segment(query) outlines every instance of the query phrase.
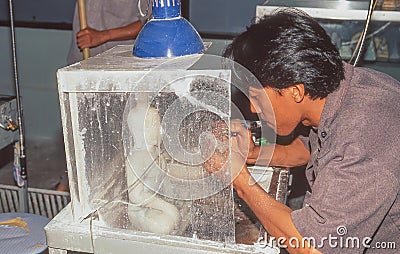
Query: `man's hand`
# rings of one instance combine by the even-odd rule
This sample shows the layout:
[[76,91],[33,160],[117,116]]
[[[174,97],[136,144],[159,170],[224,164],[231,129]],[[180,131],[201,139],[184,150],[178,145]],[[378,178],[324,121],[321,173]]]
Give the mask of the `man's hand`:
[[[228,144],[231,144],[231,164],[232,178],[236,177],[245,166],[246,160],[249,153],[249,148],[254,149],[254,144],[251,138],[251,133],[245,128],[242,125],[239,121],[233,121],[230,126],[231,133],[230,133],[228,133],[228,128],[225,122],[220,121],[216,123],[212,132],[216,141],[216,145],[215,150],[205,163],[204,166],[207,171],[211,173],[223,172],[226,170],[222,168],[225,167],[230,154],[230,152]],[[234,135],[230,136],[232,132]]]
[[[229,157],[229,143],[228,128],[225,122],[221,121],[216,122],[212,131],[212,135],[216,142],[209,142],[205,149],[215,149],[211,155],[204,164],[205,169],[210,173],[216,173],[220,171],[226,164]],[[211,151],[204,151],[203,155],[204,154],[209,154],[207,153]]]
[[77,42],[78,46],[81,50],[85,48],[90,48],[98,46],[106,42],[107,40],[106,35],[106,31],[99,31],[91,28],[87,28],[82,30],[77,33]]
[[240,155],[246,159],[252,156],[255,151],[255,147],[254,143],[252,139],[251,132],[243,126],[241,122],[238,120],[232,120],[231,122],[230,129],[232,136],[231,134],[232,151],[242,154]]

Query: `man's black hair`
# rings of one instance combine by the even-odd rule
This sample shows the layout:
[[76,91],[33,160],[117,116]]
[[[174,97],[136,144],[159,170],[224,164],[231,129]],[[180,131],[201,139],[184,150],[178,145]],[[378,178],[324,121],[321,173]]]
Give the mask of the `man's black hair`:
[[340,81],[344,79],[344,67],[339,53],[324,29],[318,23],[318,22],[306,14],[296,9],[290,8],[279,9],[270,15],[264,17],[256,23],[247,28],[247,30],[234,39],[225,51],[224,56],[233,60],[244,66],[256,76],[264,87],[271,87],[279,92],[280,90],[296,84],[304,84],[306,94],[313,99],[320,98],[324,98],[338,88]]

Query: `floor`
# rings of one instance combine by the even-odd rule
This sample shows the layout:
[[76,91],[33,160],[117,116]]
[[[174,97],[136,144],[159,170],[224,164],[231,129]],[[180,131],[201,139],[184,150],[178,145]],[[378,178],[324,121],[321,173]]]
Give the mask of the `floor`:
[[[59,139],[53,140],[48,139],[36,140],[26,140],[26,147],[27,169],[28,175],[28,187],[50,190],[54,190],[56,185],[66,170],[64,146],[61,135]],[[13,175],[13,155],[14,153],[13,144],[11,144],[5,148],[0,150],[0,184],[10,185],[15,186]],[[47,254],[49,250],[46,250],[40,254]]]
[[[43,189],[53,190],[66,170],[66,164],[63,140],[61,136],[57,139],[26,140],[26,151],[28,179],[28,187],[31,187]],[[14,185],[13,170],[13,145],[8,146],[0,151],[0,184]]]

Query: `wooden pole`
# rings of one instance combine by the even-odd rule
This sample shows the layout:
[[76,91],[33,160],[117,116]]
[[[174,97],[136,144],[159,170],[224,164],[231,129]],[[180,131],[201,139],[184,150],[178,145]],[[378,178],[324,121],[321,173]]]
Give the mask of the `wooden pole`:
[[[82,30],[86,28],[87,28],[87,22],[86,13],[85,0],[79,0],[77,1],[78,5],[78,8],[80,24],[80,29]],[[89,57],[89,48],[84,48],[83,51],[83,59],[88,59]]]

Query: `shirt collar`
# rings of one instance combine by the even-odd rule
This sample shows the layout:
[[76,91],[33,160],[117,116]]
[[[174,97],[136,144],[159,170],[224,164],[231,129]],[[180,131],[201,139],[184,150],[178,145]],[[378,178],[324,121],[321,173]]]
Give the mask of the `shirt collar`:
[[344,97],[350,85],[354,70],[354,66],[347,63],[343,62],[345,73],[345,78],[340,83],[339,87],[333,92],[327,96],[323,111],[320,120],[318,129],[322,132],[327,126],[328,128],[336,113],[339,109],[342,103]]

